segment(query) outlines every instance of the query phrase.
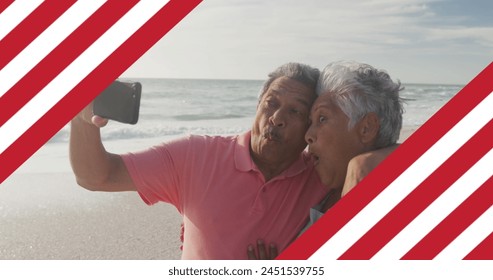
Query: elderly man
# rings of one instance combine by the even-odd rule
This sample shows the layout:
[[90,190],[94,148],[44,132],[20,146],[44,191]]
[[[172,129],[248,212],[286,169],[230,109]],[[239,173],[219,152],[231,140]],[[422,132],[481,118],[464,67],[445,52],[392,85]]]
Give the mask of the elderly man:
[[158,145],[142,152],[119,155],[106,152],[100,138],[100,127],[106,123],[92,115],[90,105],[71,121],[70,151],[71,163],[78,183],[85,188],[95,191],[136,191],[148,205],[161,201],[173,204],[183,217],[185,232],[182,259],[246,259],[244,244],[254,243],[259,238],[276,245],[282,250],[289,244],[306,222],[306,212],[326,195],[327,191],[315,173],[313,162],[303,151],[306,146],[304,135],[309,125],[309,112],[315,97],[315,89],[319,71],[306,65],[289,63],[280,67],[270,74],[262,89],[252,130],[238,136],[191,136]]

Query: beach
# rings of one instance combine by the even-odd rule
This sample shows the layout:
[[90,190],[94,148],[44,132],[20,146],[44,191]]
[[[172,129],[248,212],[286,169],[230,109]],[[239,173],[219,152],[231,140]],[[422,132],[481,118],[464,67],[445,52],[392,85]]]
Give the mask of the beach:
[[[45,145],[0,186],[0,259],[35,260],[51,259],[60,260],[98,260],[102,259],[123,260],[181,259],[179,234],[181,217],[174,207],[164,203],[149,206],[144,203],[137,194],[132,192],[118,193],[107,193],[87,191],[77,185],[70,168],[67,143],[56,143]],[[163,139],[147,139],[138,141],[110,141],[105,145],[113,152],[136,151],[157,143]],[[404,141],[417,128],[407,127],[402,130],[400,142]]]
[[[100,193],[87,191],[76,184],[70,165],[68,153],[69,126],[67,124],[49,141],[4,182],[0,186],[0,259],[129,259],[133,260],[148,259],[179,259],[181,254],[179,237],[181,218],[175,207],[163,203],[147,206],[136,193]],[[234,135],[249,130],[254,118],[262,81],[251,80],[217,80],[139,79],[142,84],[142,94],[139,123],[134,126],[111,122],[102,130],[102,137],[107,151],[115,153],[122,153],[138,151],[163,142],[190,134],[205,135]],[[402,133],[399,142],[402,142],[428,119],[459,90],[461,86],[407,84],[401,96],[405,98]]]

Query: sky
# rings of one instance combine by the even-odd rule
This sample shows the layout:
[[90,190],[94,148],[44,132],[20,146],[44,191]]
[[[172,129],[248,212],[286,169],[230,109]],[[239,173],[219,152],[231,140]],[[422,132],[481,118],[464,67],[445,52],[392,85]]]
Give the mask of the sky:
[[404,83],[456,84],[465,85],[493,60],[493,0],[356,0],[289,0],[269,1],[247,0],[205,0],[121,76],[135,78],[153,77],[158,78],[243,79],[265,79],[268,73],[280,65],[292,61],[305,63],[320,68],[333,61],[344,60],[353,60],[370,64],[375,67],[387,71],[393,79],[397,79]]

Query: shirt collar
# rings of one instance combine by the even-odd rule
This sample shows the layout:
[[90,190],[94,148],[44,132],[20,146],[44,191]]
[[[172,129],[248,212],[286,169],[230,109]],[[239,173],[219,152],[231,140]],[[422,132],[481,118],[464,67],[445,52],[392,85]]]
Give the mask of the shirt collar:
[[251,133],[249,130],[248,132],[238,135],[235,148],[234,158],[236,167],[239,171],[246,172],[257,169],[251,157],[250,152],[250,145]]
[[[251,130],[243,134],[238,135],[235,149],[234,157],[236,168],[240,171],[245,172],[252,171],[260,172],[251,157],[250,150]],[[283,179],[281,178],[296,176],[307,168],[310,163],[310,158],[304,151],[295,162],[276,178]]]

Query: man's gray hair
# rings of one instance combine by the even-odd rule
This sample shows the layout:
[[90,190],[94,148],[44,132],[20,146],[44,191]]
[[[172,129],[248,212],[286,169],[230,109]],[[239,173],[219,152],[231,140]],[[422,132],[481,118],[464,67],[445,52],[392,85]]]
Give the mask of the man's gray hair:
[[376,139],[375,148],[382,148],[396,143],[399,137],[402,126],[402,117],[403,111],[402,100],[399,96],[399,91],[403,89],[399,81],[393,82],[389,75],[385,71],[377,69],[367,64],[360,63],[349,61],[342,61],[328,64],[321,73],[317,87],[317,95],[330,94],[332,99],[349,118],[349,130],[367,114],[371,112],[376,113],[380,122],[380,129]]
[[280,66],[268,75],[269,78],[265,81],[261,89],[259,96],[259,101],[263,95],[269,88],[273,81],[281,77],[287,77],[291,79],[295,80],[311,88],[315,89],[319,77],[320,71],[317,69],[305,64],[291,62]]

